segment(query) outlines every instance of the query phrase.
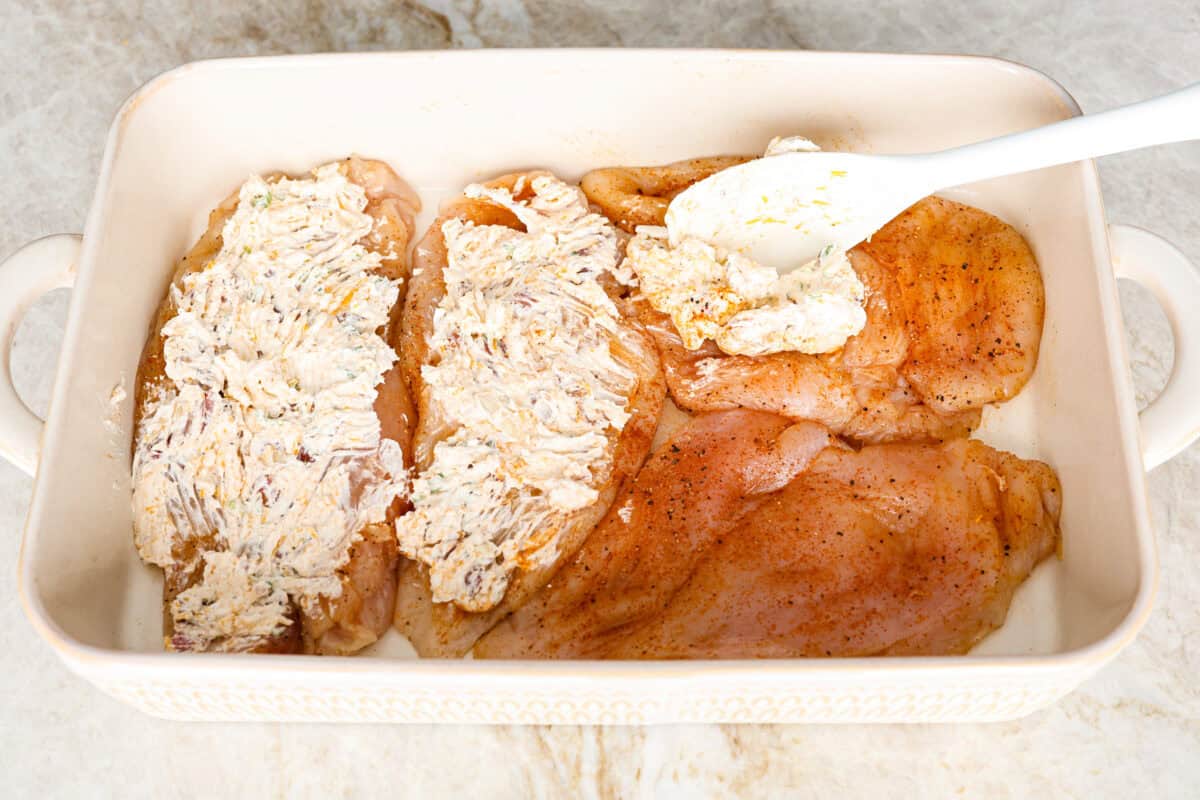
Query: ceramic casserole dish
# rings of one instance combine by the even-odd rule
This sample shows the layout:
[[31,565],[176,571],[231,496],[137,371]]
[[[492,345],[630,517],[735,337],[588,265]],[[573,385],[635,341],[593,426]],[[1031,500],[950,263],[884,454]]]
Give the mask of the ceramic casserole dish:
[[[962,57],[781,52],[557,50],[325,55],[199,62],[152,80],[127,101],[113,123],[85,233],[35,241],[0,265],[0,311],[5,368],[0,386],[0,442],[7,457],[36,475],[19,570],[23,603],[34,626],[70,668],[104,691],[156,716],[200,720],[309,720],[380,722],[597,723],[995,720],[1023,715],[1069,692],[1131,641],[1152,607],[1156,569],[1143,472],[1186,446],[1200,431],[1200,406],[1187,400],[1200,386],[1200,322],[1181,311],[1200,306],[1200,280],[1178,251],[1150,233],[1106,224],[1094,165],[1084,162],[959,188],[947,194],[996,214],[1023,232],[1041,264],[1048,304],[1036,377],[1013,402],[987,410],[979,436],[990,444],[1052,464],[1064,486],[1063,555],[1040,566],[1017,593],[1006,624],[967,656],[812,660],[657,662],[422,661],[396,633],[352,658],[163,653],[159,571],[141,563],[132,545],[129,474],[131,403],[109,406],[114,386],[131,389],[148,326],[176,261],[203,229],[208,210],[252,172],[296,171],[352,153],[386,160],[422,194],[425,227],[443,200],[471,181],[522,168],[545,167],[570,180],[597,166],[663,163],[705,154],[759,152],[775,134],[803,134],[827,148],[887,153],[935,150],[1045,124],[1080,113],[1071,96],[1041,73],[1002,60]],[[7,356],[19,317],[39,292],[69,284],[74,292],[48,418],[44,424],[22,405],[8,379]],[[1176,355],[1173,380],[1139,421],[1128,372],[1116,288],[1118,275],[1141,281],[1158,295],[1175,327]]]

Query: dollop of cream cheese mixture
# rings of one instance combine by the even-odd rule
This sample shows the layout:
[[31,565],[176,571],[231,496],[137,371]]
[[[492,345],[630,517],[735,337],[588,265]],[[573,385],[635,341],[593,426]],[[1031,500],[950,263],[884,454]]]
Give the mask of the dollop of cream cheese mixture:
[[[671,203],[667,228],[642,226],[628,245],[622,268],[633,272],[642,294],[655,309],[669,315],[686,348],[695,350],[711,338],[725,353],[755,356],[785,351],[820,353],[836,350],[865,326],[865,289],[844,253],[828,246],[817,259],[781,275],[772,267],[761,265],[739,252],[730,252],[698,239],[677,237],[669,232],[672,220],[707,213],[704,208]],[[816,149],[816,145],[800,137],[773,140],[765,156]]]
[[147,404],[139,428],[133,463],[134,542],[145,561],[168,568],[193,547],[203,552],[202,579],[175,597],[169,609],[174,625],[173,647],[239,651],[286,629],[294,602],[306,609],[342,591],[338,571],[364,525],[385,521],[388,507],[405,492],[407,478],[399,444],[383,437],[373,408],[378,384],[397,356],[376,331],[387,322],[399,290],[398,283],[375,272],[382,258],[357,242],[372,230],[365,192],[331,164],[315,169],[310,179],[269,181],[253,176],[241,187],[237,209],[223,227],[221,251],[199,271],[188,274],[169,291],[177,313],[163,328],[166,377],[170,379]]
[[629,419],[628,402],[637,381],[634,373],[614,357],[611,344],[622,336],[618,311],[599,281],[618,266],[617,234],[606,218],[590,212],[581,190],[544,174],[514,188],[516,196],[531,188],[534,196],[518,202],[508,190],[472,185],[464,191],[469,198],[485,199],[510,210],[527,230],[448,219],[441,227],[449,260],[444,272],[446,291],[436,310],[429,345],[435,356],[421,371],[431,395],[431,413],[458,427],[452,435],[435,445],[431,464],[412,482],[412,511],[396,521],[401,552],[428,565],[433,599],[475,612],[490,609],[502,600],[514,569],[544,564],[555,557],[557,538],[572,514],[592,504],[611,473],[616,436]]

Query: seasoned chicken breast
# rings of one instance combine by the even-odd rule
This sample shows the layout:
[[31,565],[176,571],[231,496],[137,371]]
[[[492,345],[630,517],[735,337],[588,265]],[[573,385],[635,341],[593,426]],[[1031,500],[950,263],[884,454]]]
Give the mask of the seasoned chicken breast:
[[[933,196],[920,201],[848,254],[851,265],[866,288],[866,326],[840,349],[819,355],[785,352],[757,356],[727,355],[711,341],[689,350],[668,315],[654,309],[644,298],[637,302],[639,318],[652,333],[659,348],[672,398],[684,409],[697,412],[747,407],[820,422],[851,440],[868,443],[903,440],[934,441],[966,435],[979,424],[981,406],[1013,398],[1031,376],[1037,360],[1044,312],[1044,294],[1038,266],[1026,242],[1014,228],[981,210]],[[636,224],[661,225],[669,197],[716,170],[699,169],[690,161],[653,170],[658,183],[670,190],[652,198],[626,175],[640,170],[600,169],[584,178],[583,187],[617,223],[632,217],[626,206],[637,207]]]
[[401,569],[395,624],[422,656],[459,657],[499,620],[523,605],[578,548],[611,504],[620,487],[638,471],[649,449],[666,391],[654,343],[616,297],[616,233],[602,216],[590,211],[580,191],[543,172],[499,177],[448,205],[417,246],[414,275],[403,314],[402,364],[407,384],[417,401],[419,424],[414,437],[417,478],[413,512],[396,523],[402,549],[410,559]]
[[728,411],[697,416],[659,447],[579,551],[546,588],[476,644],[477,658],[724,658],[963,653],[1003,622],[1013,591],[1037,563],[1056,551],[1061,495],[1052,469],[962,438],[943,444],[885,444],[853,451],[820,425],[753,411]]
[[[263,652],[352,653],[375,641],[389,626],[394,606],[398,552],[391,520],[405,508],[403,463],[410,463],[414,408],[390,347],[396,345],[413,219],[421,204],[413,191],[383,162],[353,157],[294,179],[278,174],[253,179],[213,210],[207,230],[178,264],[142,354],[135,391],[134,433],[135,539],[144,558],[164,568],[164,637],[170,649]],[[337,331],[350,347],[379,358],[378,385],[347,383],[313,363]],[[349,505],[319,521],[315,496],[343,490],[350,491]],[[233,253],[224,239],[230,222],[248,244]],[[395,443],[383,464],[369,441]],[[371,418],[365,420],[350,396],[364,393]],[[296,435],[319,414],[323,430]],[[341,368],[361,361],[349,355],[336,361]],[[305,551],[304,537],[321,545]],[[286,382],[281,398],[272,381]],[[306,286],[325,294],[314,301]],[[362,452],[345,450],[351,440]]]
[[590,201],[617,226],[627,233],[633,234],[638,226],[662,226],[670,200],[691,185],[724,169],[752,160],[751,156],[733,155],[695,158],[657,167],[613,167],[594,170],[584,175],[580,185]]

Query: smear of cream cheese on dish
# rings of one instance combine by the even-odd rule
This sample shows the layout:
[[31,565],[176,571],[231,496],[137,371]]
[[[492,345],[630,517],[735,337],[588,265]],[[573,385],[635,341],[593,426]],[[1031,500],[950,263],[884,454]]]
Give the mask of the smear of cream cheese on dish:
[[311,179],[271,181],[252,176],[240,189],[237,209],[224,225],[220,253],[169,290],[177,313],[163,328],[166,383],[146,407],[139,426],[133,462],[134,537],[144,560],[169,569],[191,545],[200,551],[202,578],[170,603],[176,649],[243,650],[283,631],[291,622],[293,602],[310,611],[323,598],[341,594],[340,568],[364,525],[383,522],[393,500],[404,493],[406,477],[400,445],[382,437],[374,406],[378,385],[397,357],[376,331],[387,322],[400,290],[397,282],[376,273],[382,258],[358,242],[372,230],[365,192],[331,164],[315,169]]
[[127,399],[127,393],[125,387],[125,380],[123,376],[118,383],[114,385],[108,396],[103,424],[108,433],[117,437],[121,431],[120,423],[122,403]]
[[[818,258],[781,276],[777,270],[700,240],[671,234],[672,221],[691,228],[688,218],[710,213],[703,207],[673,202],[668,210],[668,227],[641,227],[628,245],[623,267],[632,272],[643,295],[654,308],[670,316],[686,348],[697,349],[710,338],[726,353],[756,356],[785,351],[821,353],[837,349],[865,326],[865,289],[843,252],[827,246]],[[817,150],[816,145],[800,137],[773,140],[764,156]]]
[[601,216],[590,212],[581,190],[545,174],[531,179],[532,198],[519,201],[507,190],[471,185],[464,194],[508,208],[525,225],[526,231],[449,219],[441,227],[447,250],[446,291],[435,312],[429,345],[436,358],[421,371],[430,393],[431,413],[457,428],[451,436],[435,445],[431,464],[412,482],[412,511],[395,522],[402,553],[429,565],[432,598],[471,611],[484,611],[501,602],[514,569],[544,564],[556,556],[557,536],[573,513],[592,505],[610,474],[616,435],[629,420],[628,402],[636,381],[634,373],[614,357],[611,345],[622,336],[618,312],[599,280],[618,266],[616,230]]

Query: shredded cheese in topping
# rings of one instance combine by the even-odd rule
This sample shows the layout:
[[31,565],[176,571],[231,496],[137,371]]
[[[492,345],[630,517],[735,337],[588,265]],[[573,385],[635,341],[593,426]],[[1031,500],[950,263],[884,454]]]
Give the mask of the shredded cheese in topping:
[[457,427],[454,433],[435,445],[431,464],[413,481],[413,511],[396,521],[401,552],[430,566],[432,598],[473,612],[490,609],[502,600],[514,569],[544,564],[556,556],[557,536],[574,513],[591,505],[611,473],[616,436],[629,419],[628,402],[636,381],[634,373],[614,357],[611,343],[621,337],[617,310],[597,280],[617,267],[617,235],[607,220],[589,211],[583,192],[548,175],[531,179],[532,199],[518,202],[508,191],[473,185],[464,191],[468,197],[489,200],[514,212],[527,231],[450,219],[441,225],[449,260],[444,272],[446,291],[436,310],[429,344],[433,359],[421,371],[431,395],[431,413]]
[[[378,384],[397,356],[376,332],[386,322],[398,296],[398,283],[376,273],[382,258],[357,242],[372,230],[365,192],[331,164],[315,170],[311,179],[268,181],[254,176],[241,187],[238,206],[223,228],[221,252],[169,290],[177,313],[163,328],[166,383],[147,406],[139,427],[133,463],[134,536],[142,558],[161,567],[193,569],[201,578],[170,602],[175,649],[244,650],[285,631],[297,606],[307,611],[342,592],[338,573],[365,524],[384,522],[389,505],[405,492],[406,473],[398,443],[382,438],[374,406]],[[198,550],[200,561],[180,564],[181,557]]]

